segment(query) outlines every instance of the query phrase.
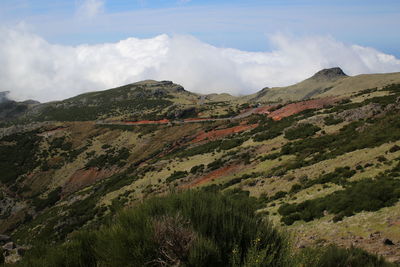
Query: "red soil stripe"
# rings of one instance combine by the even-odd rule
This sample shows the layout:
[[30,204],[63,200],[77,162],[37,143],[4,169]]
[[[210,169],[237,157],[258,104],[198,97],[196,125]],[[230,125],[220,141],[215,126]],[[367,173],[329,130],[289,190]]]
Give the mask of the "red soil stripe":
[[228,175],[234,172],[242,166],[239,165],[231,165],[224,167],[217,170],[213,171],[205,176],[202,177],[188,184],[182,186],[182,188],[191,188],[208,182],[214,179],[220,178],[224,176]]
[[321,99],[314,99],[295,103],[289,104],[279,109],[272,112],[267,116],[270,117],[274,120],[279,120],[286,117],[296,114],[308,109],[317,109],[322,108],[327,105],[333,104],[339,100],[335,98],[323,98]]

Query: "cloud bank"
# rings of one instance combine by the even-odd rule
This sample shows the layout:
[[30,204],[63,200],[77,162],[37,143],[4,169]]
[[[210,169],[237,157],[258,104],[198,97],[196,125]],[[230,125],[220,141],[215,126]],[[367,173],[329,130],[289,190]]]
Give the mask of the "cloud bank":
[[394,57],[371,48],[345,44],[330,37],[320,36],[297,38],[279,34],[271,36],[269,40],[273,45],[274,50],[263,52],[249,52],[228,48],[219,48],[205,43],[190,36],[175,36],[161,35],[148,39],[131,38],[114,43],[91,45],[67,46],[52,44],[31,32],[2,28],[0,32],[0,91],[10,91],[10,97],[17,100],[34,99],[41,101],[59,100],[85,92],[106,89],[146,79],[171,80],[182,85],[188,90],[199,93],[220,93],[225,92],[236,95],[253,93],[266,86],[284,86],[298,82],[325,68],[339,66],[348,74],[392,72],[400,71],[400,60]]

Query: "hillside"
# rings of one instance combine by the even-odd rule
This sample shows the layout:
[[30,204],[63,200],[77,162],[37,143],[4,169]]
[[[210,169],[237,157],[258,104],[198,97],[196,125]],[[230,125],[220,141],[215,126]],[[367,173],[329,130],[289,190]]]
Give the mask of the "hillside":
[[293,234],[294,248],[323,247],[333,244],[343,247],[355,246],[383,256],[391,262],[400,262],[400,73],[348,76],[339,69],[321,71],[305,81],[289,87],[265,89],[254,95],[239,98],[226,95],[201,96],[187,91],[172,82],[145,81],[109,90],[84,94],[62,101],[33,105],[0,131],[0,235],[0,240],[13,241],[14,245],[7,250],[7,262],[19,260],[24,251],[42,244],[62,244],[73,236],[76,231],[97,230],[127,207],[134,207],[150,198],[190,190],[249,196],[256,204],[257,216],[270,219],[274,225]]
[[320,71],[310,78],[294,85],[284,87],[266,88],[255,94],[245,98],[251,101],[263,102],[278,101],[297,101],[312,98],[318,98],[332,96],[337,96],[346,97],[367,88],[371,88],[382,87],[389,84],[400,82],[400,73],[378,74],[366,74],[354,76],[348,76],[339,68],[333,68]]

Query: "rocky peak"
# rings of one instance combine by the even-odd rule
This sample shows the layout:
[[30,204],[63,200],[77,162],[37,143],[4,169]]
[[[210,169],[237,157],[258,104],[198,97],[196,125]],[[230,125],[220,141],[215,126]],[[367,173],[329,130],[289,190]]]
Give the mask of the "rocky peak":
[[338,67],[333,67],[335,68],[324,69],[318,72],[311,77],[311,79],[326,80],[330,80],[339,78],[343,77],[347,77],[348,75],[345,74],[342,69]]
[[159,90],[165,90],[173,92],[183,92],[185,91],[183,87],[170,81],[153,81],[152,83],[148,83],[147,82],[146,87],[153,89],[155,88]]

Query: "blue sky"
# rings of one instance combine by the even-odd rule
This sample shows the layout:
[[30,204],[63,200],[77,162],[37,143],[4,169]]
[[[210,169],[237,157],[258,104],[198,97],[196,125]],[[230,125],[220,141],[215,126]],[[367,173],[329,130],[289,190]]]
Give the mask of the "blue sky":
[[281,32],[299,37],[313,35],[327,35],[346,43],[356,44],[373,47],[387,53],[400,57],[400,0],[338,0],[334,1],[308,0],[249,0],[245,1],[233,0],[129,0],[92,0],[101,5],[95,13],[86,18],[79,11],[85,0],[0,0],[0,25],[7,26],[23,25],[52,43],[75,45],[85,43],[91,44],[116,41],[130,37],[146,38],[165,33],[170,34],[190,34],[203,41],[219,47],[230,47],[248,51],[263,51],[271,48],[267,36]]

